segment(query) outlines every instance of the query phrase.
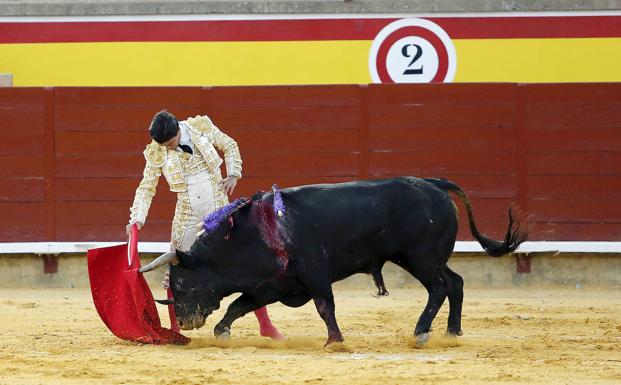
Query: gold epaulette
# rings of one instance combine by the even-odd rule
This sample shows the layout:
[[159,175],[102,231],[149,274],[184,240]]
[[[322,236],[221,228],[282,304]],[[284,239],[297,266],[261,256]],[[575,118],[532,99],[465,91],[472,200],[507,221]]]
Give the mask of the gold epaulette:
[[152,165],[156,167],[161,167],[166,160],[167,151],[165,147],[161,145],[154,141],[148,144],[143,152],[146,160]]
[[196,131],[203,133],[208,133],[211,129],[213,124],[208,116],[204,115],[204,116],[198,115],[195,117],[190,117],[186,120],[191,127]]

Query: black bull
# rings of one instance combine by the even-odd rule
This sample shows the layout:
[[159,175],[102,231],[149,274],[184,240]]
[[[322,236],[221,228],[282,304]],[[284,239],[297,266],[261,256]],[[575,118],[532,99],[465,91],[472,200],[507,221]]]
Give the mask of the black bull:
[[509,209],[509,224],[503,242],[486,238],[477,229],[469,199],[458,185],[443,179],[418,179],[411,176],[392,179],[306,186],[284,189],[281,195],[286,210],[282,218],[272,215],[277,225],[276,237],[271,236],[261,207],[273,207],[274,193],[259,193],[235,210],[213,230],[200,236],[188,252],[167,253],[140,271],[149,271],[171,260],[170,283],[179,324],[184,329],[199,328],[225,297],[234,293],[242,293],[228,308],[223,318],[215,327],[215,336],[228,336],[233,322],[251,311],[278,301],[288,306],[300,307],[312,299],[328,330],[328,343],[344,340],[336,321],[332,283],[358,273],[371,273],[381,294],[385,293],[381,270],[386,261],[394,262],[419,280],[428,292],[428,301],[418,320],[414,333],[420,343],[426,341],[432,322],[445,299],[449,299],[448,335],[462,335],[461,318],[463,295],[463,279],[446,265],[453,251],[458,229],[457,208],[447,192],[455,192],[465,205],[472,234],[489,255],[498,257],[513,251],[527,238]]

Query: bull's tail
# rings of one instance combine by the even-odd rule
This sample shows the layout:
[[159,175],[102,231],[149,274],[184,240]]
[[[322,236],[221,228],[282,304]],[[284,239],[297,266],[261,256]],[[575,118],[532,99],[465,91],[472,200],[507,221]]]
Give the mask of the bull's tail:
[[476,226],[473,212],[469,198],[463,190],[457,185],[445,179],[427,178],[424,180],[443,190],[454,192],[462,201],[466,207],[468,215],[470,229],[472,234],[481,245],[488,255],[495,257],[499,257],[508,253],[515,251],[521,243],[525,241],[527,237],[526,231],[521,231],[519,222],[515,217],[510,207],[509,210],[509,224],[505,236],[504,241],[500,242],[486,237],[480,233]]

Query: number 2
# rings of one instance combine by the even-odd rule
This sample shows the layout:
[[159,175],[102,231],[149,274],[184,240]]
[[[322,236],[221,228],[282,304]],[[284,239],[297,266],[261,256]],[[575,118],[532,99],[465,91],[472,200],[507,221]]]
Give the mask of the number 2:
[[403,46],[401,51],[404,57],[409,58],[408,49],[409,46],[413,46],[416,48],[416,52],[411,62],[407,65],[407,69],[402,73],[405,75],[410,75],[423,74],[423,65],[419,68],[410,68],[422,55],[422,49],[419,45],[415,44],[407,44]]

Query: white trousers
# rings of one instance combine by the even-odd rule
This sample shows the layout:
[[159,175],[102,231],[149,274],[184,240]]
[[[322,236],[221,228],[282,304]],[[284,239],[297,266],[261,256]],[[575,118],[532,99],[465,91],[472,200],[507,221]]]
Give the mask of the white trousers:
[[188,194],[191,207],[191,216],[185,227],[180,247],[181,251],[186,251],[190,249],[192,245],[197,238],[196,234],[202,229],[195,227],[196,224],[202,221],[205,216],[216,210],[215,196],[209,176],[208,172],[204,171],[187,177]]

